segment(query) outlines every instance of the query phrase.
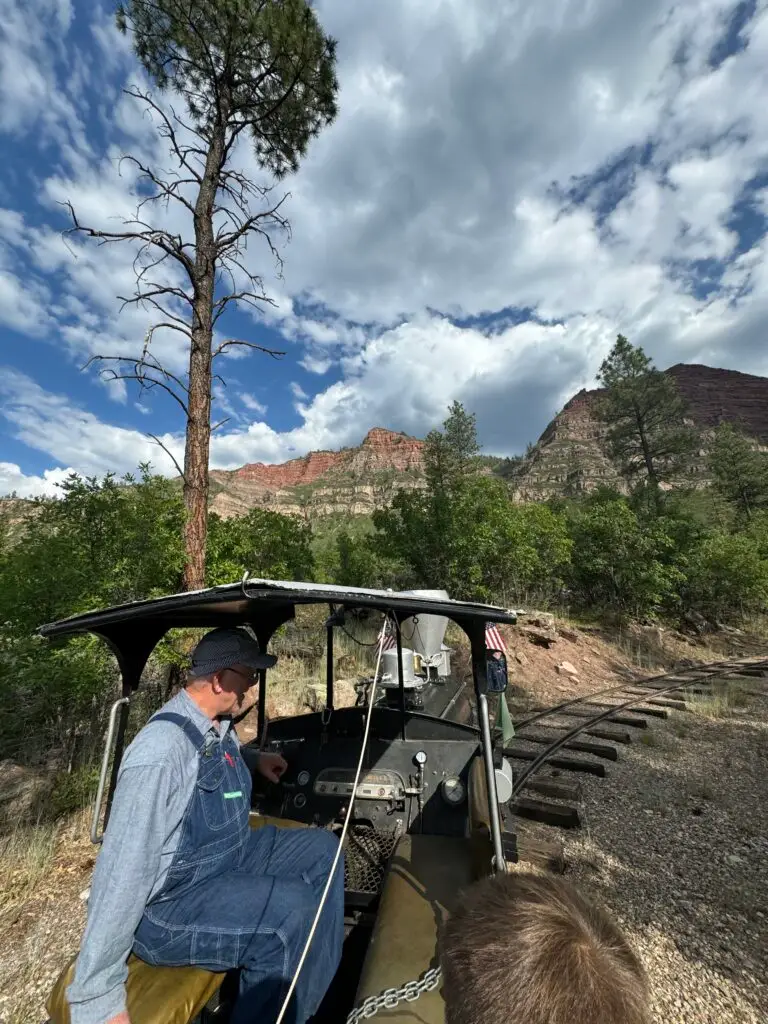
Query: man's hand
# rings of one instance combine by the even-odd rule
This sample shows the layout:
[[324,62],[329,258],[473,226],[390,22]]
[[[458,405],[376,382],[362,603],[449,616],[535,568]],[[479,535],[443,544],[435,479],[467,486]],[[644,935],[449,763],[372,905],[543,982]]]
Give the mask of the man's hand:
[[105,1024],[131,1024],[131,1022],[127,1010],[119,1013],[108,1020]]
[[279,753],[273,753],[263,752],[259,754],[259,758],[256,766],[256,770],[269,781],[277,783],[288,766],[284,758]]

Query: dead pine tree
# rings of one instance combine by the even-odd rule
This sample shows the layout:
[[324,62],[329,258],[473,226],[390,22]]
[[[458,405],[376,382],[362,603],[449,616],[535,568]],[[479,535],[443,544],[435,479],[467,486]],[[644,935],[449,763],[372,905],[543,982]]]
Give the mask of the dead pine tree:
[[[215,358],[237,345],[277,356],[281,354],[243,338],[218,337],[217,324],[227,309],[236,304],[260,308],[271,301],[247,258],[248,241],[260,240],[279,263],[276,237],[290,231],[281,199],[273,200],[272,187],[253,180],[236,162],[239,140],[249,140],[260,168],[277,181],[296,169],[311,139],[336,116],[335,42],[323,32],[307,0],[127,0],[117,11],[118,27],[132,36],[137,57],[158,91],[135,87],[125,91],[146,108],[166,145],[171,169],[128,155],[123,157],[136,171],[137,212],[114,232],[83,224],[71,203],[67,204],[75,231],[105,244],[124,243],[134,247],[135,293],[119,299],[157,312],[140,354],[95,356],[108,379],[136,381],[142,389],[160,388],[172,396],[184,412],[186,427],[183,469],[159,439],[151,435],[173,460],[184,481],[186,565],[182,585],[189,590],[204,587],[207,523],[212,390]],[[154,332],[161,329],[181,335],[190,346],[187,378],[168,371],[151,349]]]

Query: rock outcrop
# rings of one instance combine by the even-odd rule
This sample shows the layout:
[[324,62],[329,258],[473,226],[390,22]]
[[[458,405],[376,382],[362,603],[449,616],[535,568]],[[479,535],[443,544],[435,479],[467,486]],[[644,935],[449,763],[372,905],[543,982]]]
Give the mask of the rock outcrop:
[[389,503],[397,490],[423,488],[423,442],[408,435],[374,427],[368,433],[360,446],[336,451],[318,451],[282,464],[268,465],[261,463],[247,464],[234,471],[211,471],[212,489],[211,509],[223,517],[242,515],[252,508],[259,507],[302,516],[309,519],[336,514],[365,515]]
[[[419,490],[425,487],[423,459],[424,442],[408,435],[377,427],[370,430],[359,446],[335,451],[316,451],[281,464],[250,463],[231,471],[211,470],[211,509],[224,518],[242,516],[255,507],[301,516],[309,521],[329,516],[367,515],[389,504],[397,490]],[[622,488],[623,483],[605,451],[605,429],[595,413],[601,391],[583,389],[571,398],[516,467],[512,476],[505,474],[516,500],[534,501],[592,490],[602,484]],[[712,430],[722,422],[729,422],[762,445],[768,446],[768,378],[699,365],[679,364],[665,371],[673,377],[689,405],[691,421],[702,431],[702,445],[697,464],[697,482],[706,483],[706,446]],[[13,521],[34,506],[20,499],[0,501],[0,513]],[[480,472],[493,473],[504,464],[501,460],[487,460],[479,466]]]
[[[593,490],[603,484],[624,490],[624,483],[605,451],[605,427],[597,417],[597,407],[602,391],[581,389],[548,426],[523,460],[512,481],[516,499],[532,501]],[[768,378],[694,364],[677,364],[666,371],[675,381],[689,408],[690,421],[702,432],[702,447],[693,468],[695,482],[700,485],[706,483],[706,446],[713,430],[723,422],[729,422],[762,445],[768,445]]]

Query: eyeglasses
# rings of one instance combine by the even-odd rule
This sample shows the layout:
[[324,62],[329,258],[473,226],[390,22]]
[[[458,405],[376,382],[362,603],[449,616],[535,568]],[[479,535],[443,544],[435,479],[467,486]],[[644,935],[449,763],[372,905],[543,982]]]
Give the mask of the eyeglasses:
[[258,675],[254,672],[252,672],[247,674],[243,672],[232,667],[228,667],[227,670],[232,672],[238,675],[249,683],[249,685],[253,685],[257,681]]

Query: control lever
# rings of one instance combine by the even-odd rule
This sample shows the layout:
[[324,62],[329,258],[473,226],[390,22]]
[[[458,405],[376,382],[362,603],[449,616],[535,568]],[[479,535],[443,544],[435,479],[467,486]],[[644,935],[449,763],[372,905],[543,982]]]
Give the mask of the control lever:
[[266,747],[266,752],[278,753],[282,753],[283,748],[294,745],[300,744],[305,742],[305,738],[290,738],[288,739],[276,740],[271,740]]

